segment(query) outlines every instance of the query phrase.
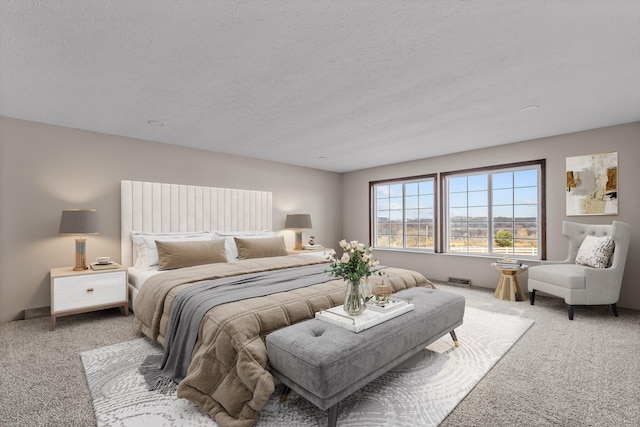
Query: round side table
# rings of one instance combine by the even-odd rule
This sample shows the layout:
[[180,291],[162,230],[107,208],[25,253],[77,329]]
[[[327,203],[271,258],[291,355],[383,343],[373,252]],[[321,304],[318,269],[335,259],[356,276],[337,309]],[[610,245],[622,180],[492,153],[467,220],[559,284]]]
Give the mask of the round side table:
[[528,265],[520,265],[506,266],[501,264],[493,263],[490,265],[496,270],[501,272],[501,276],[494,294],[495,298],[510,301],[524,301],[526,298],[524,293],[519,283],[517,276],[528,269]]

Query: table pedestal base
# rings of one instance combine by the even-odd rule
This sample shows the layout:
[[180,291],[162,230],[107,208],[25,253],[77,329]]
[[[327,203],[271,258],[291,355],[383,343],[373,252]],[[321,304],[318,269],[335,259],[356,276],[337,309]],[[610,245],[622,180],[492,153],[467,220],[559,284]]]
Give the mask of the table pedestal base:
[[524,293],[520,286],[517,275],[524,270],[501,270],[501,276],[498,285],[494,294],[495,298],[511,301],[524,301],[526,298]]

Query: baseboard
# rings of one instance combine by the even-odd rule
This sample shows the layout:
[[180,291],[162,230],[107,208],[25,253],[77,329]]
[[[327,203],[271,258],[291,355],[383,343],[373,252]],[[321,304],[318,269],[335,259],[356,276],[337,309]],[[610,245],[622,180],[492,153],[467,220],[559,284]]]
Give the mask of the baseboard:
[[37,318],[50,316],[51,312],[49,306],[45,307],[35,308],[30,309],[26,309],[24,312],[24,320],[27,320]]

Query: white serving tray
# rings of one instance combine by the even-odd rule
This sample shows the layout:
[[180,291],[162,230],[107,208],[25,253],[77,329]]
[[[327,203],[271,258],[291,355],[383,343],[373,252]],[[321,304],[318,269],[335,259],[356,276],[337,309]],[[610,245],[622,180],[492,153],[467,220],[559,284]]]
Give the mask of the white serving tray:
[[385,313],[396,310],[409,303],[407,300],[393,297],[388,300],[384,302],[378,302],[372,299],[367,302],[367,310],[371,310],[380,312]]
[[315,313],[315,318],[341,327],[351,331],[357,333],[396,317],[414,309],[414,305],[406,301],[404,304],[400,304],[392,310],[383,312],[366,309],[360,316],[349,316],[344,310],[342,305]]

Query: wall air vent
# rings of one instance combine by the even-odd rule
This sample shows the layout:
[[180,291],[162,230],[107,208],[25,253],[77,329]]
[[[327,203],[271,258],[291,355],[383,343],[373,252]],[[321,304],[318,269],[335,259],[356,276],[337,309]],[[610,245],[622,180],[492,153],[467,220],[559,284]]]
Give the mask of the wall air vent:
[[467,285],[470,286],[471,284],[471,279],[454,277],[449,277],[448,279],[448,283],[453,284],[463,285]]

